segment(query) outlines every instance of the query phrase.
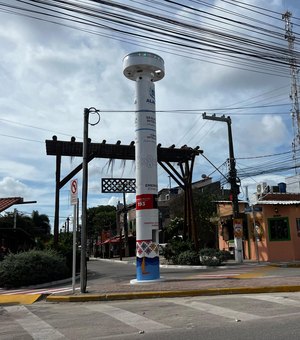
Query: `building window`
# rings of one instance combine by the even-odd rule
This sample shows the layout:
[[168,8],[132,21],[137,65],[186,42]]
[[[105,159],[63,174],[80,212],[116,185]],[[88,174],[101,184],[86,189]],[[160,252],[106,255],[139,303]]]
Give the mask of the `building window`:
[[290,240],[290,231],[288,217],[283,217],[281,218],[272,218],[268,219],[269,239],[271,241],[286,241]]

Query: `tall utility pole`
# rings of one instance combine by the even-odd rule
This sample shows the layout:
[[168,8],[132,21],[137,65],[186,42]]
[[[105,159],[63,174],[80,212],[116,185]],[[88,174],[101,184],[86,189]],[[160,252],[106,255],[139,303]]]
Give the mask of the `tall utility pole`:
[[[289,55],[290,71],[292,84],[291,82],[291,91],[290,98],[292,102],[292,109],[293,131],[294,136],[293,140],[293,144],[292,144],[295,164],[297,164],[297,159],[296,155],[300,145],[300,114],[299,109],[298,86],[298,73],[297,60],[294,54],[294,45],[295,37],[292,30],[293,26],[291,22],[292,13],[288,11],[282,15],[282,19],[285,20],[285,38],[288,42]],[[297,175],[297,167],[295,167],[295,171]]]
[[[232,134],[231,123],[231,118],[224,115],[218,118],[214,113],[212,116],[207,116],[207,114],[203,112],[203,119],[211,120],[215,121],[219,121],[227,123],[228,131],[229,153],[229,175],[228,182],[230,183],[231,197],[232,203],[234,224],[239,217],[239,206],[238,202],[239,188],[234,153]],[[240,263],[243,261],[242,246],[242,237],[235,237],[235,260]]]
[[84,111],[84,117],[83,140],[83,160],[82,165],[83,163],[82,170],[83,170],[82,177],[82,212],[81,235],[81,249],[80,282],[80,289],[81,293],[86,293],[87,279],[87,265],[86,260],[87,238],[86,224],[87,220],[87,206],[88,184],[88,163],[87,159],[88,155],[88,135],[89,113],[90,113],[89,109],[85,108]]
[[[87,251],[87,207],[88,185],[88,163],[89,149],[88,128],[88,124],[93,126],[98,124],[100,120],[99,110],[92,107],[90,108],[85,108],[84,111],[83,137],[83,151],[82,158],[83,156],[82,167],[82,212],[81,235],[81,244],[80,277],[80,289],[81,293],[86,293],[87,281],[87,265],[86,261]],[[98,114],[98,120],[94,123],[89,123],[89,114]]]

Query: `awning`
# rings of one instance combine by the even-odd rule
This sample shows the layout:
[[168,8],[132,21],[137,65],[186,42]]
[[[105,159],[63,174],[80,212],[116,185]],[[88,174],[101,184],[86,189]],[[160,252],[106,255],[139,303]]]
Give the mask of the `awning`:
[[118,238],[114,238],[110,240],[110,243],[120,243],[120,237],[116,237]]
[[[102,242],[101,241],[97,241],[96,244],[98,246],[105,244],[112,243],[120,243],[120,237],[118,236],[114,236],[116,237],[109,238]],[[135,241],[135,236],[134,236],[130,234],[129,236],[128,234],[128,239],[134,239]],[[123,242],[125,238],[125,237],[123,234],[122,239]]]
[[257,200],[256,205],[300,205],[300,201],[298,200],[263,200],[262,201],[258,201]]
[[104,242],[98,241],[96,243],[97,246],[106,244],[111,243],[120,243],[120,237],[113,237],[115,238],[106,239]]

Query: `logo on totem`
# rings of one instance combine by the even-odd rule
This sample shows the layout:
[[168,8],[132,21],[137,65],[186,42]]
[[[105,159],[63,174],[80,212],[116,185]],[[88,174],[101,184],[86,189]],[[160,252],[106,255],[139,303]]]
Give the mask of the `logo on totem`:
[[155,91],[153,86],[152,85],[149,89],[149,98],[147,98],[146,102],[148,103],[155,104]]

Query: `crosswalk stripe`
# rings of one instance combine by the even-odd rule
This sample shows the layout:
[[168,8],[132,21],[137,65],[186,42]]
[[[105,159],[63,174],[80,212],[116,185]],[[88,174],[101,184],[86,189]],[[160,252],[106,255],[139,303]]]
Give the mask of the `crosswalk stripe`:
[[260,318],[256,315],[251,314],[243,312],[237,311],[231,309],[213,305],[206,303],[184,299],[178,298],[180,299],[174,299],[172,302],[176,304],[184,306],[188,308],[192,308],[198,310],[215,315],[220,316],[231,319],[246,321],[259,319]]
[[155,331],[167,329],[170,329],[171,327],[149,319],[134,313],[115,307],[108,305],[100,304],[98,305],[84,306],[90,310],[103,313],[112,317],[130,326],[140,330],[147,331]]
[[288,306],[291,306],[300,307],[300,302],[299,300],[295,300],[288,298],[287,298],[280,296],[259,295],[250,295],[248,296],[244,296],[242,297],[253,299],[280,304]]
[[31,312],[24,306],[8,306],[3,308],[11,314],[12,314],[17,323],[26,331],[31,335],[34,340],[48,340],[65,339],[65,336],[43,320],[41,319]]
[[0,291],[0,295],[16,294],[17,294],[23,291],[25,289],[21,289],[11,290],[1,289]]

